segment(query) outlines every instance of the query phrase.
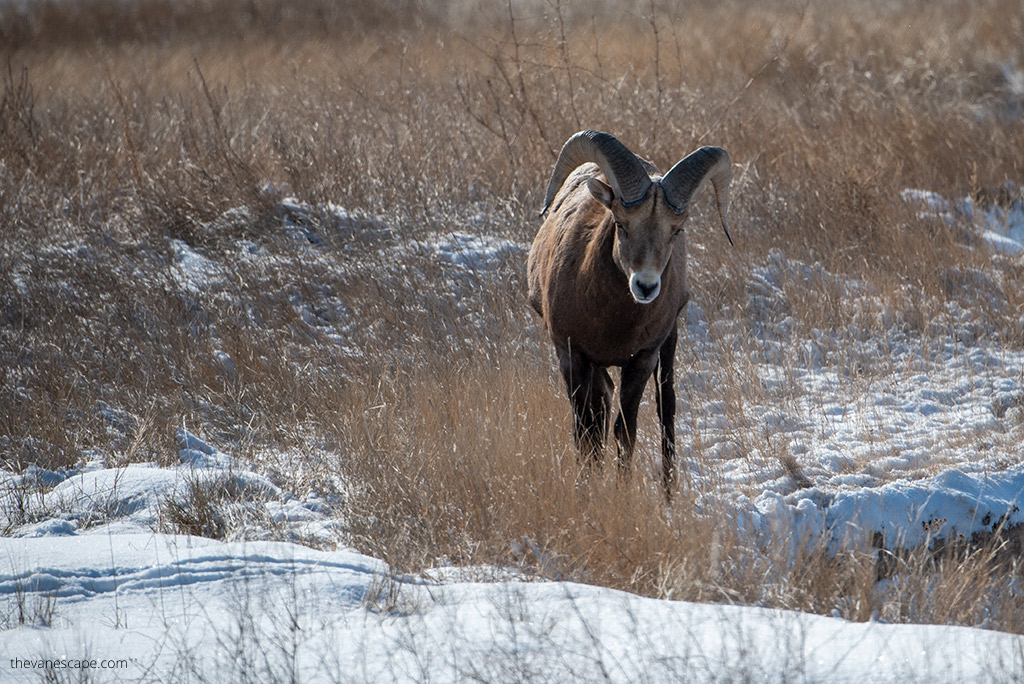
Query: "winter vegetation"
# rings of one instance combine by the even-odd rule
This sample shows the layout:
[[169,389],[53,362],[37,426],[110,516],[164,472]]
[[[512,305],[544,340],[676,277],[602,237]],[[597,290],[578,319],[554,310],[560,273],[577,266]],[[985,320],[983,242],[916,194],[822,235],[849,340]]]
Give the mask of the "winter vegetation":
[[[529,0],[501,3],[320,0],[0,0],[0,681],[882,681],[1019,681],[1024,675],[1024,193],[1024,8],[1019,1],[840,0],[703,3]],[[677,475],[666,503],[653,387],[647,388],[629,477],[609,467],[580,473],[569,405],[544,327],[527,302],[526,257],[561,143],[583,128],[608,131],[664,169],[700,145],[725,146],[734,161],[727,245],[710,192],[696,197],[686,231],[691,298],[680,324],[675,362]]]

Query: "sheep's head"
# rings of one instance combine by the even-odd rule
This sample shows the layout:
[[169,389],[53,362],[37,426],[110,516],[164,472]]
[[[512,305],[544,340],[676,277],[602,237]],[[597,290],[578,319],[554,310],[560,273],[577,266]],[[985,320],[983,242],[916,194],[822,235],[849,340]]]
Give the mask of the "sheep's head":
[[687,213],[677,214],[664,199],[664,192],[656,185],[652,185],[645,200],[632,207],[625,206],[609,185],[596,178],[590,178],[586,184],[593,197],[609,210],[615,229],[612,257],[616,264],[628,280],[629,290],[636,302],[646,304],[654,301],[661,292],[661,277],[678,242],[684,239],[682,234]]
[[688,215],[689,203],[705,180],[710,180],[715,190],[719,214],[726,234],[730,241],[726,216],[731,169],[731,160],[725,150],[715,147],[703,147],[684,158],[662,177],[648,164],[637,157],[612,135],[596,131],[583,131],[571,137],[562,148],[548,187],[544,212],[548,208],[569,173],[583,163],[592,162],[599,166],[607,182],[595,177],[587,180],[587,187],[592,196],[607,209],[615,226],[613,258],[627,279],[629,290],[636,302],[646,304],[654,301],[661,292],[661,278],[677,243],[683,239],[683,228]]

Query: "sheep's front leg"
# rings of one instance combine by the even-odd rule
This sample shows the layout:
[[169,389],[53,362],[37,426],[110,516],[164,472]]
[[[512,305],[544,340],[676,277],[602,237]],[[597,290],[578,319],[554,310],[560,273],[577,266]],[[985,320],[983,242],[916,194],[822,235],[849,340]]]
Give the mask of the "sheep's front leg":
[[642,351],[632,357],[622,368],[620,395],[620,411],[615,423],[614,431],[618,447],[618,460],[620,467],[625,468],[630,462],[635,445],[637,430],[637,416],[645,385],[656,367],[659,359],[658,348]]
[[574,441],[582,459],[587,464],[599,461],[604,439],[607,429],[608,416],[613,388],[610,377],[605,369],[596,366],[582,354],[570,349],[564,350],[558,349],[560,368],[573,410],[574,425],[573,429]]
[[666,498],[671,500],[671,494],[676,474],[675,457],[675,441],[674,426],[676,406],[676,395],[674,387],[674,360],[678,334],[675,328],[660,348],[658,366],[658,377],[656,388],[659,420],[661,424],[661,448],[663,460],[663,484]]
[[606,435],[609,422],[609,418],[613,402],[614,385],[606,368],[595,366],[590,398],[591,402],[591,408],[594,418],[594,426],[599,435],[602,446]]

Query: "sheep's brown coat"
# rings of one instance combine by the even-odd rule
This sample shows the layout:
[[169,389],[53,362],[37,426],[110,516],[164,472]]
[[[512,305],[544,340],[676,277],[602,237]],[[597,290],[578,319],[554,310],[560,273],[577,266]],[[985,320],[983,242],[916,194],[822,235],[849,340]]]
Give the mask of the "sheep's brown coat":
[[675,472],[674,424],[675,416],[674,365],[678,316],[687,302],[685,239],[682,234],[691,198],[707,178],[714,184],[722,226],[729,235],[725,216],[731,172],[730,156],[720,148],[704,147],[684,158],[665,177],[609,134],[589,130],[576,133],[563,146],[548,186],[545,209],[548,213],[532,245],[527,264],[530,305],[541,315],[558,356],[559,365],[573,409],[574,441],[587,462],[599,460],[613,404],[614,385],[607,369],[613,365],[621,368],[619,411],[614,427],[620,466],[629,463],[636,441],[638,408],[648,379],[658,369],[655,387],[661,434],[665,495],[670,498]]
[[[664,488],[668,497],[675,477],[674,448],[675,395],[673,366],[677,335],[677,316],[687,302],[685,245],[681,235],[671,235],[680,229],[687,215],[676,215],[665,203],[658,185],[651,187],[652,199],[631,210],[613,202],[614,213],[594,198],[585,183],[590,178],[604,179],[597,166],[588,163],[571,174],[561,189],[535,239],[528,260],[529,302],[543,319],[558,355],[560,367],[574,411],[574,439],[587,461],[599,460],[613,402],[613,383],[606,369],[611,366],[622,367],[619,412],[614,428],[620,465],[629,463],[637,433],[637,413],[645,384],[656,368],[660,368],[656,382],[657,405],[661,426]],[[658,257],[665,260],[660,294],[651,304],[639,304],[630,292],[628,275],[617,257],[616,218],[634,221],[634,231],[649,230],[654,242],[667,240],[669,252]]]
[[[690,296],[686,286],[686,256],[683,238],[671,241],[671,254],[662,276],[662,293],[650,304],[638,304],[630,292],[627,275],[614,260],[615,220],[613,214],[592,197],[584,182],[589,178],[604,178],[595,165],[589,164],[578,168],[567,180],[535,238],[528,259],[529,301],[543,319],[556,349],[575,348],[601,367],[625,366],[638,352],[658,349],[676,326],[676,318]],[[639,209],[652,214],[650,224],[665,223],[680,227],[686,216],[677,216],[656,196],[653,201],[643,203]],[[660,193],[660,188],[653,186],[651,193]]]

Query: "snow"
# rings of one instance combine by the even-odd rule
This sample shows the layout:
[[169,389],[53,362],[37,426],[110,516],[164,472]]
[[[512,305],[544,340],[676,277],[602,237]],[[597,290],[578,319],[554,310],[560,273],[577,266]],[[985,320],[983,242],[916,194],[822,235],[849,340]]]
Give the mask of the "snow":
[[[425,577],[395,576],[383,562],[346,549],[319,551],[292,543],[253,540],[221,541],[157,532],[164,502],[185,496],[191,483],[231,478],[261,495],[275,520],[306,532],[328,523],[317,502],[296,500],[183,427],[178,431],[179,465],[133,464],[116,470],[89,463],[79,471],[49,472],[34,466],[19,477],[55,485],[34,505],[42,519],[0,540],[0,618],[7,622],[0,644],[0,667],[5,681],[34,681],[41,676],[38,660],[78,667],[85,661],[97,681],[170,681],[196,673],[233,680],[364,681],[425,681],[552,679],[635,681],[805,680],[810,681],[996,681],[1024,668],[1024,637],[970,628],[849,622],[839,618],[760,608],[657,600],[570,582],[538,582],[493,568],[488,581],[470,581],[473,572],[438,571]],[[855,486],[834,494],[826,507],[821,505],[822,490],[804,490],[794,497],[766,491],[746,509],[746,519],[761,535],[799,536],[816,530],[883,529],[922,534],[920,521],[942,517],[961,531],[1000,524],[1003,514],[1018,519],[1017,500],[1024,487],[1024,465],[996,473],[948,471],[927,480],[893,482],[880,487]],[[957,400],[951,395],[935,397],[943,405]]]
[[894,681],[908,677],[923,681],[990,681],[1022,668],[1021,637],[961,627],[859,623],[786,611],[655,600],[568,582],[440,582],[391,576],[384,563],[348,550],[325,552],[277,542],[229,542],[140,532],[96,533],[79,536],[0,540],[0,595],[8,602],[23,597],[49,596],[55,608],[44,615],[46,622],[7,630],[0,644],[0,665],[7,681],[35,681],[42,670],[27,666],[34,660],[87,659],[128,662],[92,672],[101,681],[185,679],[190,672],[248,681],[428,681],[555,679],[633,681],[803,680],[841,682]]
[[219,266],[181,240],[171,240],[171,249],[175,265],[172,271],[172,275],[184,292],[194,295],[200,295],[211,288],[221,286],[224,281],[225,275]]
[[[715,511],[724,500],[742,526],[766,544],[824,537],[832,550],[882,534],[887,548],[913,546],[935,539],[954,539],[1024,522],[1024,424],[1024,354],[989,339],[964,307],[951,300],[944,317],[931,323],[937,341],[927,344],[907,334],[866,284],[841,277],[818,265],[800,264],[774,250],[754,267],[747,287],[752,320],[746,323],[725,321],[709,326],[697,302],[689,304],[680,346],[693,360],[678,367],[683,389],[677,438],[690,481],[721,484],[701,487],[700,504]],[[838,292],[838,296],[864,303],[865,321],[850,320],[844,330],[816,329],[807,340],[797,338],[788,322],[787,289],[795,286]],[[1006,309],[1005,297],[984,272],[950,272],[949,283],[996,312]],[[717,395],[714,388],[737,384],[732,372],[741,372],[749,388],[741,413]],[[723,347],[741,349],[754,331],[757,350],[741,358],[741,370],[731,371],[732,362],[708,363]],[[932,211],[945,211],[950,205],[935,194],[908,192],[903,196],[923,203]],[[833,354],[883,369],[865,374],[828,360]],[[780,465],[779,453],[791,458],[810,485],[798,481]],[[750,443],[750,433],[764,433],[763,443]]]
[[951,203],[936,192],[918,189],[906,189],[900,194],[905,201],[920,208],[919,215],[923,217],[936,217],[951,225],[960,220],[973,225],[979,232],[982,239],[992,251],[1012,255],[1020,255],[1024,250],[1024,195],[1015,184],[1009,183],[1005,189],[1007,197],[1016,197],[1006,207],[995,204],[983,207],[970,196]]
[[[292,543],[253,540],[219,541],[157,532],[165,501],[185,497],[192,483],[234,480],[255,493],[245,498],[265,502],[270,517],[303,533],[330,531],[326,515],[315,500],[297,500],[186,429],[180,428],[178,465],[133,464],[116,470],[88,463],[79,471],[50,472],[34,466],[18,477],[55,485],[34,505],[41,519],[0,540],[0,620],[6,620],[0,652],[4,681],[34,681],[41,676],[38,660],[81,668],[84,661],[97,681],[174,681],[198,672],[231,680],[364,681],[431,681],[550,679],[633,681],[805,680],[810,681],[1008,681],[1024,667],[1024,637],[964,627],[853,623],[839,618],[760,608],[657,600],[570,582],[538,582],[493,568],[488,581],[469,581],[473,572],[438,571],[425,577],[394,576],[383,562],[346,549],[322,552]],[[928,479],[870,487],[855,478],[848,488],[812,488],[788,495],[768,490],[738,510],[756,533],[776,540],[823,532],[894,531],[907,546],[922,540],[922,522],[943,518],[942,526],[966,531],[997,526],[1004,516],[1019,521],[1018,499],[1024,487],[1024,465],[997,472],[950,470]],[[990,394],[971,398],[972,385],[943,392],[940,378],[899,399],[882,395],[879,403],[928,418],[965,402],[984,405]],[[803,421],[779,419],[781,428],[799,431]],[[826,412],[835,420],[852,406]],[[919,410],[928,399],[936,409]]]
[[420,254],[429,254],[433,258],[473,271],[486,271],[493,270],[506,258],[523,250],[522,246],[509,240],[494,236],[476,235],[456,232],[447,235],[443,235],[412,243],[411,250]]
[[[97,681],[173,681],[221,678],[230,681],[612,680],[617,681],[1011,681],[1024,670],[1024,637],[965,627],[869,623],[763,608],[657,600],[570,582],[537,581],[506,568],[441,568],[418,577],[396,576],[385,563],[348,549],[314,550],[297,541],[332,547],[343,538],[337,512],[312,492],[295,494],[181,426],[177,464],[135,463],[115,469],[88,458],[77,468],[52,471],[33,465],[18,474],[0,471],[0,501],[30,490],[19,511],[0,506],[0,584],[0,681],[35,681],[44,675],[39,659],[87,669]],[[924,349],[899,331],[898,323],[867,285],[772,252],[753,267],[748,292],[760,356],[743,369],[753,390],[739,419],[729,401],[710,393],[727,367],[680,364],[681,396],[708,398],[679,415],[680,459],[692,480],[717,483],[697,506],[728,506],[738,526],[763,546],[823,537],[834,550],[879,532],[888,548],[909,547],[1024,523],[1024,354],[1000,347],[977,332],[969,313],[951,303],[935,347]],[[454,290],[492,276],[508,258],[521,259],[526,246],[494,235],[454,232],[433,235],[395,248],[438,265]],[[953,202],[926,190],[905,190],[901,197],[927,217],[970,226],[996,258],[1017,258],[1024,250],[1024,202],[982,208],[970,198]],[[862,302],[883,333],[822,330],[798,341],[790,333],[786,286],[793,283],[834,290]],[[336,205],[312,206],[283,195],[280,203],[283,231],[313,251],[333,232],[388,231],[378,219],[352,215]],[[225,542],[165,532],[168,515],[201,494],[235,493],[219,510],[233,522]],[[185,295],[221,288],[228,274],[198,250],[174,240],[170,275]],[[686,310],[683,348],[703,359],[724,341],[749,339],[751,327],[706,319],[697,301]],[[833,349],[853,343],[852,358],[885,359],[893,372],[860,378],[828,362]],[[950,272],[944,277],[999,312],[1000,291],[983,272]],[[315,311],[297,294],[292,304],[311,326],[348,318],[343,301]],[[814,484],[800,486],[769,451],[773,444],[790,454]],[[738,419],[764,426],[766,444],[737,446]],[[124,432],[131,415],[103,403],[98,410],[110,429]],[[226,377],[236,372],[230,354],[217,349],[215,358]],[[267,258],[253,242],[237,243],[244,259]],[[713,473],[687,450],[699,441]]]
[[[903,480],[877,487],[860,487],[829,494],[818,488],[805,489],[789,499],[773,492],[766,492],[755,500],[754,527],[763,528],[767,523],[780,539],[784,530],[793,530],[795,537],[807,539],[831,532],[835,546],[863,541],[865,531],[879,532],[886,536],[886,548],[913,548],[937,538],[949,539],[982,531],[994,531],[1002,525],[1019,524],[1023,518],[1020,507],[1024,501],[1024,466],[1018,466],[999,473],[966,473],[956,469],[919,481]],[[827,505],[819,505],[827,497]]]
[[[862,526],[908,544],[917,543],[922,522],[934,517],[947,519],[940,532],[970,534],[980,530],[986,516],[1015,524],[1024,521],[1018,508],[1024,495],[1024,468],[1004,468],[1007,454],[1020,454],[1020,430],[1015,415],[1024,392],[1018,380],[1024,361],[1019,355],[1005,355],[1001,359],[982,348],[940,359],[927,373],[910,370],[871,384],[864,395],[847,393],[849,380],[837,373],[814,368],[793,370],[792,377],[811,391],[795,400],[788,411],[780,411],[774,402],[746,407],[746,414],[761,418],[821,485],[783,496],[787,508],[799,508],[806,498],[816,502],[813,534],[822,534],[859,520]],[[726,445],[733,428],[720,412],[697,426],[704,444]],[[764,466],[749,468],[742,458],[723,466],[723,477],[736,484],[756,484],[765,480]],[[963,453],[963,437],[984,435],[990,444],[1001,444],[992,457],[982,453]],[[762,514],[779,509],[772,502],[792,483],[778,481],[753,504]],[[866,511],[890,511],[881,518],[866,517]],[[910,364],[909,352],[897,353],[896,360]],[[972,505],[949,508],[952,501],[973,501]]]

